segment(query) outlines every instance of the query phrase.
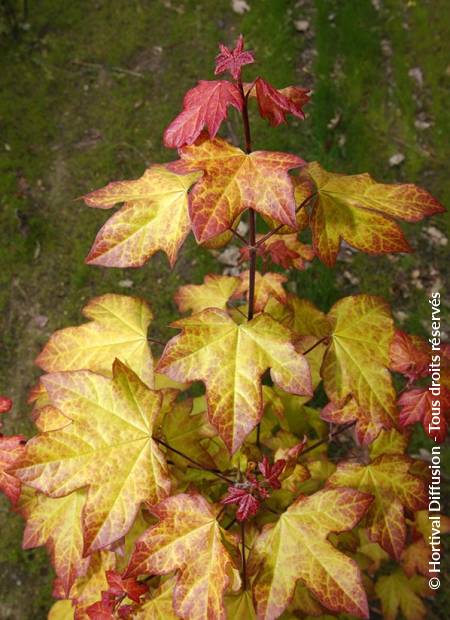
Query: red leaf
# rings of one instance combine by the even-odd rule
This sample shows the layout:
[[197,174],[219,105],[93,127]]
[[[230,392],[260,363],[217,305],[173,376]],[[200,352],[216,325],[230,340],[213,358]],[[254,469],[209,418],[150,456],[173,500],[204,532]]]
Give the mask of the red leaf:
[[[440,443],[446,440],[448,429],[448,424],[447,419],[450,413],[450,390],[444,386],[441,386],[441,393],[439,398],[433,396],[428,387],[417,387],[403,393],[398,400],[398,404],[400,408],[399,421],[402,426],[407,426],[417,422],[421,422],[425,431],[431,438]],[[433,402],[436,404],[433,409]]]
[[109,597],[103,593],[102,596],[102,600],[95,603],[89,606],[86,610],[86,612],[90,620],[112,620],[114,617],[113,613],[115,604],[114,598]]
[[116,596],[121,596],[125,593],[133,602],[139,603],[140,599],[148,590],[147,586],[138,582],[134,577],[127,578],[123,578],[120,574],[113,570],[105,571],[109,586],[108,592]]
[[302,108],[309,100],[309,90],[291,86],[280,90],[276,89],[270,84],[261,78],[258,78],[255,83],[257,101],[259,110],[261,117],[266,118],[273,127],[277,126],[287,121],[286,114],[291,114],[304,120],[305,116]]
[[278,459],[275,463],[271,464],[266,456],[264,456],[262,462],[258,463],[259,470],[269,484],[272,488],[277,489],[281,488],[281,484],[278,478],[283,471],[286,465],[286,459]]
[[219,44],[220,53],[216,56],[216,62],[215,75],[228,71],[232,75],[233,79],[238,80],[241,74],[241,68],[245,65],[254,63],[254,58],[252,52],[248,51],[244,51],[244,39],[242,34],[240,34],[234,49],[232,50],[222,44]]
[[172,122],[164,132],[164,144],[171,149],[193,144],[205,126],[211,138],[215,137],[222,122],[227,117],[227,107],[231,105],[241,112],[243,104],[242,96],[237,86],[231,82],[221,80],[217,81],[199,81],[198,85],[186,93],[183,104],[183,110]]
[[18,478],[7,471],[18,465],[19,461],[23,458],[25,451],[24,445],[26,440],[24,436],[20,435],[14,436],[0,436],[0,489],[9,499],[14,506],[20,495],[21,483]]
[[417,336],[407,334],[400,330],[396,330],[391,346],[390,353],[391,362],[390,363],[390,369],[400,373],[407,377],[410,381],[414,381],[419,378],[427,376],[428,372],[428,367],[431,360],[431,348],[424,340]]
[[0,396],[0,413],[5,413],[9,412],[12,407],[13,402],[12,401],[12,400],[5,396]]
[[252,495],[251,489],[247,489],[234,487],[229,487],[228,490],[227,496],[221,500],[221,503],[226,505],[231,504],[237,504],[238,508],[236,512],[236,517],[238,521],[243,521],[257,514],[260,504],[259,500]]

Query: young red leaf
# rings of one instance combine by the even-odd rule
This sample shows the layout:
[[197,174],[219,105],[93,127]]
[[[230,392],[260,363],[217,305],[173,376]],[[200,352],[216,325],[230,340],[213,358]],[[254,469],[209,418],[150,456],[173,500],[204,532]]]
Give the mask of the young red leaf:
[[264,456],[261,462],[258,463],[258,468],[261,473],[269,484],[273,489],[281,489],[281,484],[278,478],[283,471],[286,465],[286,459],[279,459],[272,464],[268,460],[267,456]]
[[210,138],[215,138],[222,122],[227,117],[227,109],[230,105],[241,112],[243,105],[243,100],[239,88],[234,84],[225,80],[207,81],[202,80],[193,88],[186,93],[183,103],[183,110],[164,131],[164,143],[166,147],[175,148],[193,144],[206,126]]
[[265,527],[253,546],[250,557],[250,571],[256,575],[253,585],[253,594],[259,620],[273,620],[281,615],[292,598],[297,581],[301,580],[324,606],[336,612],[345,611],[361,618],[368,618],[368,605],[357,564],[338,550],[327,540],[329,533],[346,531],[354,527],[364,515],[372,501],[370,495],[349,489],[322,490],[309,497],[301,496],[282,514],[276,524]]
[[418,336],[407,334],[400,330],[396,330],[391,346],[390,353],[390,369],[406,376],[411,382],[428,375],[429,371],[429,365],[431,361],[431,348],[428,343]]
[[209,618],[216,620],[225,620],[225,612],[223,602],[224,592],[230,581],[229,573],[234,564],[222,540],[227,540],[228,544],[235,544],[234,538],[219,526],[210,505],[203,497],[196,495],[179,494],[168,498],[152,509],[153,514],[159,519],[159,523],[151,527],[139,538],[129,564],[125,577],[137,576],[145,574],[161,575],[177,570],[178,577],[173,600],[175,612],[183,618],[191,620],[205,620]]
[[279,152],[257,151],[247,154],[240,149],[219,138],[211,140],[204,135],[194,144],[180,149],[181,161],[170,164],[171,170],[182,172],[204,171],[204,175],[195,185],[189,196],[189,210],[193,231],[198,242],[203,242],[216,236],[230,228],[241,213],[247,208],[253,208],[260,213],[296,229],[296,204],[294,198],[294,188],[288,171],[303,165],[304,161],[297,156]]
[[260,506],[260,499],[254,496],[252,488],[241,488],[232,486],[228,488],[227,495],[220,502],[225,505],[234,504],[238,506],[236,513],[237,520],[242,522],[256,515]]
[[217,75],[227,71],[230,73],[234,80],[239,80],[243,66],[254,63],[254,58],[251,51],[244,51],[244,39],[242,34],[240,34],[236,42],[234,49],[231,49],[222,44],[219,44],[220,53],[216,57],[215,75]]
[[144,172],[143,176],[136,180],[114,182],[83,197],[88,206],[107,210],[118,203],[124,203],[121,209],[108,220],[97,234],[95,241],[86,259],[88,264],[112,267],[141,267],[153,254],[161,250],[166,254],[173,268],[179,251],[191,229],[188,211],[188,192],[192,184],[199,179],[201,173],[177,174],[160,165],[153,165]]
[[105,571],[109,587],[108,592],[117,597],[125,595],[130,599],[136,603],[140,603],[140,598],[148,591],[148,587],[145,583],[140,583],[133,577],[124,578],[121,574],[114,570]]
[[304,119],[305,115],[302,108],[310,99],[310,90],[291,86],[284,89],[276,89],[270,83],[258,77],[250,94],[256,96],[261,117],[267,119],[271,125],[275,127],[287,121],[286,114],[291,114],[299,118]]
[[[287,281],[287,277],[277,273],[272,273],[268,272],[264,274],[257,272],[255,274],[254,301],[254,312],[262,312],[271,297],[275,298],[281,303],[287,302],[287,295],[282,285]],[[249,291],[249,271],[247,270],[240,274],[241,281],[240,284],[233,294],[233,298],[238,298]]]

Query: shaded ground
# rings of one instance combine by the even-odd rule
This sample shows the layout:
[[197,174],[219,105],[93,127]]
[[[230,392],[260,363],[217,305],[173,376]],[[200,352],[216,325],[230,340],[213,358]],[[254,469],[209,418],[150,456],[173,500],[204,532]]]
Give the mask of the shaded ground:
[[[220,269],[210,254],[188,243],[172,273],[161,254],[140,270],[108,270],[85,266],[83,260],[106,215],[89,209],[73,199],[113,179],[138,177],[149,162],[167,161],[175,156],[161,146],[162,130],[180,109],[183,94],[199,78],[210,79],[218,41],[230,42],[242,31],[258,60],[258,72],[278,86],[296,83],[313,87],[315,92],[308,119],[274,131],[255,117],[254,147],[295,151],[308,160],[318,159],[328,168],[343,172],[371,172],[378,180],[421,183],[445,203],[449,203],[446,141],[450,127],[448,100],[449,72],[445,50],[450,33],[445,1],[361,0],[248,1],[251,10],[239,16],[229,0],[128,0],[60,2],[30,2],[27,22],[14,41],[3,19],[0,28],[1,79],[0,116],[0,303],[1,317],[0,392],[15,398],[15,409],[5,428],[31,435],[33,429],[27,417],[26,394],[37,373],[31,361],[54,329],[80,322],[80,309],[88,298],[106,292],[134,293],[148,298],[156,316],[152,336],[168,338],[167,322],[176,312],[170,297],[178,286],[187,281],[200,282],[205,272]],[[342,294],[368,292],[387,296],[404,328],[425,335],[429,319],[427,296],[431,286],[443,286],[450,248],[440,236],[448,224],[448,216],[406,229],[417,251],[416,255],[373,259],[344,252],[335,273],[315,263],[307,272],[291,274],[297,293],[308,296],[326,310]],[[7,620],[33,620],[47,617],[52,575],[43,550],[20,551],[22,524],[1,501],[0,618]],[[389,160],[395,153],[405,156],[402,165],[390,167]],[[240,126],[233,121],[225,131],[240,136]],[[309,22],[300,34],[293,25],[298,19]],[[427,446],[420,436],[416,446]],[[445,609],[444,599],[434,607]]]

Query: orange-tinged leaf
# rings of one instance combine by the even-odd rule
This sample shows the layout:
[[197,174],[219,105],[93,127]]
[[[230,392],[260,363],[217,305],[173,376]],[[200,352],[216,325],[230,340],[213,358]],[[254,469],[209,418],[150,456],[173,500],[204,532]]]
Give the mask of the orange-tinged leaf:
[[184,331],[169,341],[158,364],[158,370],[177,380],[201,380],[206,384],[209,420],[218,431],[228,448],[233,453],[238,449],[250,431],[256,426],[262,415],[261,376],[270,367],[273,381],[286,391],[297,394],[312,394],[310,371],[305,358],[296,352],[292,344],[290,331],[266,315],[259,315],[251,321],[237,325],[226,312],[218,309],[208,309],[172,324]]
[[147,330],[153,316],[146,302],[140,298],[111,294],[107,294],[91,300],[83,309],[83,315],[92,321],[77,327],[68,327],[54,333],[36,360],[37,365],[47,372],[82,370],[88,370],[111,376],[113,362],[117,358],[130,367],[149,386],[153,386],[153,362],[147,340]]
[[215,137],[222,122],[227,117],[227,108],[231,105],[239,111],[242,111],[243,101],[239,88],[234,84],[225,80],[206,81],[202,80],[185,94],[183,105],[183,110],[164,131],[164,146],[171,148],[176,148],[192,144],[198,137],[202,131],[206,127],[211,138]]
[[[273,297],[281,303],[285,303],[287,299],[287,294],[282,285],[287,281],[287,277],[277,273],[273,273],[269,272],[262,274],[255,272],[254,305],[254,312],[263,312],[269,298]],[[249,292],[249,276],[250,272],[247,270],[240,274],[241,281],[233,296],[237,298]]]
[[407,577],[411,577],[416,574],[421,574],[429,578],[429,571],[430,567],[429,563],[431,560],[431,547],[428,541],[427,542],[422,538],[415,541],[405,548],[401,557],[401,565]]
[[173,600],[175,612],[183,618],[190,620],[200,620],[213,619],[222,620],[226,618],[223,601],[224,592],[230,582],[229,574],[233,566],[232,560],[222,541],[224,537],[230,542],[235,540],[226,531],[221,529],[209,504],[204,498],[198,495],[179,494],[168,498],[152,509],[153,514],[159,518],[159,523],[147,530],[137,542],[126,576],[137,576],[145,574],[163,575],[175,570],[179,572]]
[[400,568],[393,573],[394,574],[382,576],[378,579],[375,588],[376,593],[381,601],[383,617],[386,620],[395,620],[399,617],[401,613],[405,620],[425,620],[426,616],[426,609],[420,597],[426,596],[429,593],[425,578],[418,576],[413,576],[409,580]]
[[315,184],[318,195],[311,214],[311,225],[314,247],[319,258],[328,266],[334,265],[342,239],[353,247],[370,254],[379,254],[393,252],[409,252],[411,249],[395,219],[417,222],[427,216],[443,212],[445,208],[426,191],[412,184],[386,184],[376,183],[368,174],[350,175],[350,176],[326,172],[316,161],[307,165],[306,174]]
[[171,169],[182,172],[202,171],[205,173],[189,194],[189,210],[193,231],[198,242],[203,242],[223,232],[232,226],[237,217],[247,208],[253,208],[260,213],[296,229],[294,189],[288,170],[304,165],[303,160],[297,156],[279,152],[257,151],[247,154],[220,138],[210,140],[203,136],[193,145],[182,147],[180,151],[181,161],[170,164]]
[[424,481],[412,475],[409,471],[414,461],[405,455],[382,455],[366,466],[350,462],[340,462],[335,472],[328,480],[327,487],[349,487],[373,495],[374,502],[367,515],[367,522],[369,538],[374,542],[379,543],[381,547],[393,557],[398,560],[405,545],[406,529],[404,514],[405,509],[413,511],[423,508],[427,503],[426,485]]
[[253,585],[253,594],[257,611],[257,617],[261,620],[271,620],[279,617],[289,603],[294,593],[296,582],[300,579],[320,602],[324,606],[336,612],[347,611],[359,617],[368,618],[368,608],[366,595],[362,586],[361,575],[355,562],[336,549],[327,539],[330,532],[341,532],[353,528],[366,512],[372,500],[368,495],[350,489],[322,490],[309,497],[301,496],[282,514],[276,524],[265,527],[253,547],[250,556],[250,570],[257,573]]
[[305,269],[305,261],[312,261],[314,257],[314,251],[312,247],[299,241],[295,232],[290,234],[273,234],[263,245],[263,250],[267,251],[272,261],[286,269],[293,267],[301,270]]
[[203,284],[199,285],[186,285],[179,288],[174,297],[176,304],[181,312],[186,312],[190,310],[195,313],[211,307],[225,309],[228,301],[241,283],[238,277],[210,274],[205,276]]
[[46,545],[51,557],[55,571],[66,597],[68,597],[73,584],[78,577],[85,575],[91,558],[83,558],[83,536],[81,518],[82,510],[86,500],[86,494],[83,490],[76,491],[62,498],[50,498],[25,487],[20,502],[20,511],[26,522],[23,540],[23,549],[29,549]]
[[391,346],[390,353],[390,369],[405,375],[411,382],[421,377],[427,376],[429,371],[428,367],[431,361],[431,349],[428,343],[418,336],[406,334],[400,330],[396,330]]
[[231,74],[234,80],[238,80],[241,74],[242,67],[248,64],[252,64],[254,61],[253,52],[244,50],[244,39],[242,34],[240,34],[236,42],[234,49],[231,49],[222,44],[219,44],[220,53],[216,56],[215,65],[215,75],[228,71]]
[[112,267],[140,267],[154,254],[160,250],[165,252],[171,265],[175,263],[179,249],[190,231],[190,223],[188,211],[188,192],[192,184],[200,177],[200,173],[178,174],[161,165],[153,165],[144,172],[143,176],[136,180],[112,182],[105,187],[87,194],[84,199],[88,206],[105,209],[113,207],[116,203],[124,203],[123,207],[105,223],[98,234],[86,260],[88,264]]
[[28,443],[24,461],[15,473],[23,482],[52,497],[62,497],[79,488],[90,486],[83,513],[84,549],[86,553],[101,549],[124,536],[131,527],[142,501],[153,505],[168,494],[170,486],[164,457],[152,438],[153,425],[161,404],[161,394],[150,390],[126,367],[116,360],[113,380],[87,371],[80,371],[50,374],[42,378],[52,403],[73,421],[69,426],[37,436]]
[[20,435],[10,436],[0,436],[0,489],[8,498],[14,507],[19,498],[21,489],[21,483],[11,470],[19,464],[23,460],[25,453],[25,444],[26,440],[24,436]]
[[[330,344],[323,361],[322,372],[325,390],[332,404],[325,414],[327,420],[340,423],[344,421],[344,410],[347,422],[353,419],[360,420],[361,430],[360,438],[365,442],[371,442],[381,430],[393,427],[396,413],[395,394],[390,374],[388,370],[390,345],[393,337],[393,323],[389,307],[385,301],[377,297],[365,295],[358,295],[341,299],[333,307],[327,316],[331,329]],[[348,401],[352,395],[355,403],[347,406],[351,411],[345,411]]]

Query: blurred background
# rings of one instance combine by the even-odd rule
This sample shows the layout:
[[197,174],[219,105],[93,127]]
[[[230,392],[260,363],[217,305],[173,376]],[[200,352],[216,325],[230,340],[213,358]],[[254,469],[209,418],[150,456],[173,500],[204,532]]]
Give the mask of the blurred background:
[[[181,108],[184,93],[200,79],[212,79],[218,43],[232,44],[241,31],[258,62],[244,72],[249,81],[259,73],[278,88],[293,84],[312,88],[314,92],[304,123],[296,119],[275,130],[252,113],[254,148],[293,151],[307,160],[319,160],[327,169],[349,173],[369,172],[380,182],[410,181],[422,185],[448,206],[449,202],[448,162],[450,57],[450,20],[447,0],[71,0],[0,0],[0,392],[13,398],[16,406],[3,427],[6,432],[33,434],[25,395],[39,373],[32,361],[53,330],[82,322],[80,310],[89,298],[109,291],[147,297],[156,316],[152,336],[166,340],[172,333],[165,325],[177,314],[172,298],[177,287],[187,282],[200,283],[207,272],[220,272],[224,268],[208,250],[198,249],[192,239],[185,246],[172,272],[163,254],[158,254],[141,270],[117,270],[86,266],[83,262],[98,229],[110,214],[87,208],[76,198],[113,180],[139,177],[150,163],[174,160],[177,154],[162,147],[162,131]],[[326,310],[341,296],[359,292],[383,295],[391,304],[400,327],[425,337],[429,328],[429,293],[444,288],[449,265],[448,214],[405,228],[416,254],[372,258],[343,249],[336,269],[330,271],[316,262],[306,271],[291,273],[292,289]],[[44,550],[21,551],[22,524],[0,497],[0,619],[5,620],[38,620],[45,617],[51,602],[52,572]],[[450,597],[443,586],[428,618],[447,617]],[[229,138],[242,135],[238,117],[232,116],[221,132]],[[427,441],[419,430],[414,434],[412,451],[427,450]],[[446,473],[450,476],[450,457],[446,456]]]

